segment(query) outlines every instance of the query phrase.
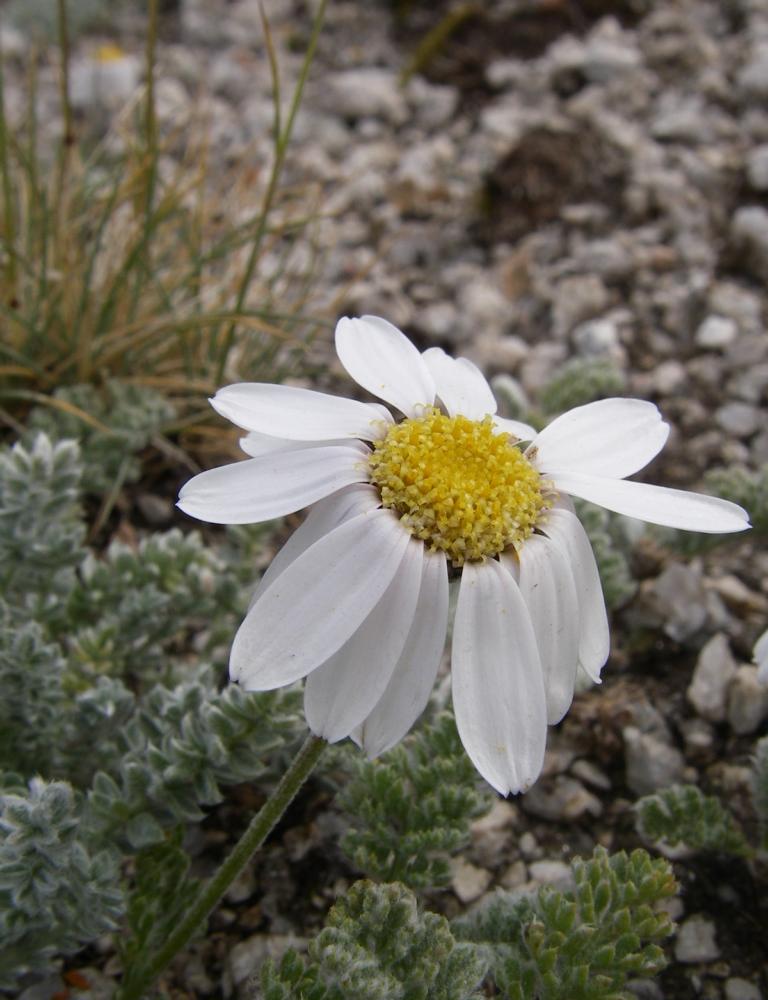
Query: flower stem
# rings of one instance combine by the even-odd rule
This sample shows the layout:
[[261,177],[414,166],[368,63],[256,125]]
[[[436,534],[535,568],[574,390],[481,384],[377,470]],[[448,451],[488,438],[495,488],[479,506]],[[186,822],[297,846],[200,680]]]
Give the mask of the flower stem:
[[326,741],[310,733],[275,790],[256,815],[232,851],[209,881],[202,886],[184,918],[155,955],[151,955],[137,968],[128,971],[119,994],[120,1000],[139,1000],[158,976],[187,944],[223,896],[226,891],[278,822],[312,771],[327,745]]

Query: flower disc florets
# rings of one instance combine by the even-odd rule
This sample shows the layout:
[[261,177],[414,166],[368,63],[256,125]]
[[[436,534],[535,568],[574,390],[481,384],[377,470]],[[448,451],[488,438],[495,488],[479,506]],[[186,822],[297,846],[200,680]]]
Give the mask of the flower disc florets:
[[410,533],[425,542],[431,549],[443,551],[456,566],[497,554],[509,546],[518,546],[531,534],[543,510],[550,505],[543,493],[539,474],[505,433],[498,433],[489,416],[478,422],[462,416],[448,417],[435,407],[426,407],[423,414],[391,427],[385,437],[376,443],[369,460],[372,481],[380,491],[383,505],[394,510]]

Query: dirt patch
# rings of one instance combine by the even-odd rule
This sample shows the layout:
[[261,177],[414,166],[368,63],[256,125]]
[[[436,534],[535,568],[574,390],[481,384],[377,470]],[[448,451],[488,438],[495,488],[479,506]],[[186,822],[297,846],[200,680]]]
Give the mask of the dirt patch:
[[[565,34],[584,35],[601,17],[612,16],[625,26],[635,25],[649,7],[647,0],[532,0],[514,12],[501,14],[494,9],[494,3],[467,5],[467,13],[424,58],[418,69],[432,82],[445,83],[458,87],[465,102],[481,104],[494,93],[486,79],[486,67],[493,61],[504,58],[535,59],[542,55],[552,43]],[[396,37],[404,49],[415,52],[429,32],[444,24],[457,6],[454,0],[443,0],[433,5],[408,3],[397,22]]]
[[514,242],[558,217],[566,205],[598,201],[614,219],[622,213],[626,158],[597,132],[587,126],[578,133],[558,132],[543,128],[531,131],[498,163],[487,177],[481,197],[481,218],[476,227],[476,235],[482,243]]

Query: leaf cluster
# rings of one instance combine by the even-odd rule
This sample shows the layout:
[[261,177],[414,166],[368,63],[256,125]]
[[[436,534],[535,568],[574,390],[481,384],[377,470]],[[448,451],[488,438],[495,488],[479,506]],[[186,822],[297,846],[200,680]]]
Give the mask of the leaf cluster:
[[134,851],[162,842],[165,829],[181,822],[198,821],[205,816],[201,806],[221,802],[222,786],[253,780],[269,786],[276,778],[275,760],[267,764],[267,759],[302,733],[299,692],[290,689],[257,694],[244,692],[234,684],[217,693],[199,681],[168,689],[158,686],[144,700],[123,728],[124,749],[115,775],[98,771],[88,796],[89,820],[98,837],[120,844],[126,851]]
[[18,443],[13,448],[0,450],[0,588],[6,601],[29,606],[31,612],[41,612],[73,584],[75,570],[84,556],[85,526],[80,505],[80,491],[82,472],[79,447],[75,441],[65,441],[54,444],[43,434],[36,436],[28,448]]
[[672,848],[681,845],[694,851],[719,852],[741,856],[750,856],[751,850],[738,824],[718,798],[705,795],[694,785],[675,785],[640,799],[635,805],[637,832],[648,842]]
[[569,361],[560,367],[539,392],[539,403],[544,412],[549,415],[556,415],[578,406],[597,400],[625,394],[626,389],[626,377],[613,363],[605,359],[581,359],[577,358]]
[[[80,502],[82,467],[78,445],[37,434],[29,443],[0,451],[0,550],[6,555],[4,599],[0,599],[0,784],[2,795],[0,834],[0,926],[2,981],[29,970],[42,971],[54,955],[75,951],[115,924],[124,907],[118,867],[123,856],[144,851],[130,908],[136,942],[147,941],[148,928],[173,911],[172,895],[182,899],[181,857],[166,844],[167,832],[185,821],[199,821],[205,807],[221,800],[223,785],[256,779],[268,786],[304,729],[297,690],[250,694],[234,686],[218,693],[214,680],[223,635],[228,639],[241,612],[244,571],[235,546],[214,552],[196,535],[172,531],[151,536],[134,548],[116,542],[100,557],[84,547],[85,527]],[[164,864],[172,884],[141,872]],[[244,552],[248,561],[258,541],[252,537]]]
[[190,906],[198,889],[198,882],[189,875],[190,858],[182,847],[183,827],[177,827],[169,832],[163,841],[139,851],[135,859],[134,889],[128,901],[126,916],[128,936],[120,941],[121,958],[126,972],[122,984],[123,989],[130,988],[132,977],[140,972],[142,961],[152,954],[163,943]]
[[79,441],[83,466],[83,488],[86,493],[103,494],[121,484],[138,480],[141,467],[137,454],[176,417],[176,408],[163,394],[147,386],[136,385],[116,379],[109,379],[101,386],[82,384],[59,387],[53,391],[47,405],[34,407],[27,417],[27,430],[22,440],[27,442],[42,431],[53,442],[71,439]]
[[472,1000],[481,996],[477,990],[485,971],[485,962],[472,945],[456,942],[445,917],[420,910],[413,892],[401,884],[378,884],[363,880],[354,884],[330,911],[324,929],[310,942],[308,963],[290,951],[279,964],[267,962],[261,972],[262,995],[267,1000],[356,1000],[362,996],[370,1000]]
[[[119,882],[118,855],[107,847],[99,847],[82,835],[81,804],[69,784],[33,778],[28,789],[21,787],[0,793],[0,988],[11,988],[17,975],[42,968],[53,955],[77,950],[103,933],[116,927],[123,909],[123,894]],[[13,786],[6,780],[6,789]]]
[[631,996],[624,987],[628,979],[656,975],[667,963],[658,942],[671,932],[669,917],[655,905],[677,892],[671,868],[665,860],[653,860],[642,850],[611,855],[599,847],[590,860],[576,860],[572,866],[575,889],[563,892],[545,886],[534,898],[499,892],[486,908],[454,922],[453,929],[460,939],[474,942],[489,957],[492,977],[505,1000],[622,1000]]
[[489,809],[493,801],[490,792],[479,784],[475,770],[463,749],[452,716],[445,711],[429,725],[422,726],[401,744],[377,760],[368,761],[357,754],[352,761],[353,776],[342,792],[339,802],[349,815],[350,829],[342,841],[343,849],[353,863],[364,872],[383,881],[400,881],[414,888],[442,886],[450,880],[450,856],[468,843],[471,820]]

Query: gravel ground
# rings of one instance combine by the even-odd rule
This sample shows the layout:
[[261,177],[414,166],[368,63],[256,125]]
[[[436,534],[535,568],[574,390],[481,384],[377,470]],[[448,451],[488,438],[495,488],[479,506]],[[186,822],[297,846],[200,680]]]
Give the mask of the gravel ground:
[[[653,399],[673,426],[669,447],[647,474],[650,481],[695,489],[708,469],[733,462],[755,470],[768,461],[768,339],[763,328],[768,270],[768,9],[764,0],[705,0],[598,2],[499,0],[461,26],[420,75],[398,82],[421,37],[450,6],[412,4],[412,15],[397,20],[390,4],[332,0],[287,164],[288,181],[319,193],[324,216],[313,226],[320,303],[336,314],[379,313],[406,330],[423,347],[436,344],[473,358],[489,376],[507,375],[507,394],[524,407],[534,403],[556,367],[569,359],[606,359],[622,374],[626,394]],[[614,650],[600,691],[583,693],[551,739],[546,774],[527,797],[499,804],[476,827],[471,847],[458,862],[452,890],[433,904],[451,915],[499,887],[561,882],[571,855],[636,845],[630,804],[639,796],[676,781],[690,781],[723,795],[749,829],[754,825],[747,794],[749,755],[768,718],[768,701],[748,664],[753,641],[768,622],[768,553],[747,536],[690,560],[648,536],[636,543],[632,567],[641,584],[636,599],[614,615]],[[166,24],[160,51],[159,110],[163,129],[178,128],[194,106],[210,116],[213,153],[224,175],[248,169],[262,186],[269,155],[270,83],[256,1],[187,0]],[[227,992],[243,996],[255,961],[314,929],[339,888],[354,878],[337,849],[338,823],[324,793],[310,790],[297,805],[288,830],[269,848],[265,872],[247,876],[218,914],[197,959],[178,970],[179,995],[217,996],[223,967]],[[757,1000],[767,988],[765,894],[743,861],[691,857],[675,865],[683,890],[674,914],[681,923],[668,972],[637,994],[649,999],[693,997]],[[289,93],[308,37],[311,3],[271,0],[265,5]],[[73,69],[83,116],[104,114],[109,89],[89,85],[94,38],[78,41]],[[243,789],[205,825],[209,847],[251,805]],[[51,67],[41,73],[40,106],[53,118],[56,81]],[[24,36],[8,33],[9,69],[21,76]],[[327,341],[313,346],[313,362],[339,375]],[[139,59],[141,37],[128,26],[119,42]],[[12,87],[8,104],[22,100]]]

